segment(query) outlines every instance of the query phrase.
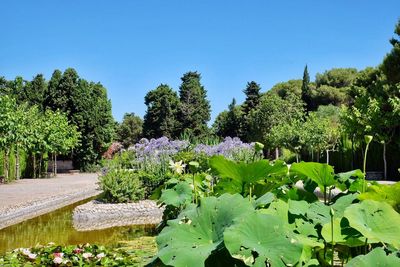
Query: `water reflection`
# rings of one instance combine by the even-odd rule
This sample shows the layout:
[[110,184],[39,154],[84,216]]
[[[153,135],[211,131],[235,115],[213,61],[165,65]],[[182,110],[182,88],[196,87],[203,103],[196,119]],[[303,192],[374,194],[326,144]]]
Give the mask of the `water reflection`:
[[57,244],[66,245],[86,243],[93,243],[107,245],[113,245],[121,241],[127,241],[137,237],[155,235],[154,225],[139,225],[119,227],[115,227],[101,230],[91,231],[86,231],[78,232],[73,228],[72,217],[73,209],[77,206],[85,203],[90,200],[85,200],[55,211],[0,230],[0,254],[12,250],[19,247],[31,247],[37,244],[45,244],[52,242]]

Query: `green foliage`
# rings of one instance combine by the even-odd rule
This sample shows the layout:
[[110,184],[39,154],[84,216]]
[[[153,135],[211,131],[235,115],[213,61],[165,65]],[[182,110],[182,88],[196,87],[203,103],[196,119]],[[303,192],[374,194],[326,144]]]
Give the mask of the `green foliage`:
[[124,169],[112,169],[105,174],[99,177],[99,183],[100,187],[103,192],[102,200],[107,202],[118,203],[122,203],[135,201],[140,200],[144,198],[144,189],[140,180],[138,174],[130,170]]
[[382,267],[399,266],[400,264],[400,258],[398,257],[394,254],[387,255],[385,251],[381,248],[376,248],[366,255],[361,255],[356,257],[350,261],[346,264],[346,267],[364,267],[377,266]]
[[127,148],[132,145],[139,141],[142,135],[143,122],[141,118],[133,113],[125,113],[121,124],[118,124],[116,131],[117,136],[117,140],[126,148]]
[[333,169],[330,165],[326,164],[317,163],[311,162],[301,162],[299,163],[295,163],[291,165],[290,170],[291,175],[295,175],[302,179],[309,179],[316,183],[322,192],[326,192],[327,187],[335,185],[334,173]]
[[400,82],[400,18],[395,27],[394,33],[396,34],[396,37],[392,38],[390,42],[393,46],[391,51],[386,55],[384,59],[381,67],[388,80],[391,84],[395,84]]
[[224,243],[232,257],[242,260],[248,266],[266,266],[267,263],[272,266],[292,266],[299,262],[302,254],[303,247],[295,237],[296,236],[285,228],[287,222],[282,220],[277,216],[255,213],[251,213],[238,223],[231,226],[224,233]]
[[241,119],[242,115],[241,111],[241,107],[236,105],[236,101],[234,98],[231,103],[228,107],[228,111],[224,111],[219,114],[218,115],[213,124],[213,130],[217,136],[224,137],[236,137],[240,136]]
[[390,244],[397,248],[400,248],[400,226],[398,222],[400,221],[400,214],[393,210],[393,209],[388,203],[371,200],[365,200],[360,203],[349,206],[344,212],[344,216],[348,219],[350,226],[358,231],[366,238],[368,243],[378,243],[380,242]]
[[224,233],[225,229],[231,225],[242,216],[246,216],[253,209],[251,205],[248,201],[244,201],[240,195],[230,195],[226,194],[218,198],[213,197],[203,198],[199,207],[195,207],[183,211],[178,219],[168,222],[168,226],[157,236],[157,242],[159,249],[158,256],[164,264],[174,266],[205,266],[204,262],[209,258],[211,254],[218,252],[223,243]]
[[213,156],[209,162],[212,169],[221,179],[217,185],[216,190],[221,192],[240,193],[243,195],[251,194],[251,188],[256,184],[262,183],[263,184],[269,184],[270,187],[279,187],[282,183],[282,179],[274,179],[274,178],[287,175],[288,171],[287,165],[283,162],[279,161],[271,163],[267,160],[262,160],[247,164],[242,162],[238,163],[225,159],[223,156]]
[[317,87],[319,87],[323,85],[325,85],[337,88],[347,87],[350,86],[356,77],[357,73],[357,69],[353,68],[334,68],[332,69],[324,72],[323,74],[317,73],[315,82],[316,82]]
[[137,266],[138,260],[135,254],[116,249],[109,249],[102,246],[92,245],[88,244],[75,246],[67,246],[63,247],[50,244],[46,246],[37,246],[31,249],[21,248],[0,257],[0,266],[18,267],[23,266],[27,267],[32,266],[80,266],[84,267],[95,266]]
[[147,93],[145,97],[145,103],[147,107],[146,113],[144,117],[143,130],[144,136],[154,138],[165,136],[169,138],[177,136],[178,125],[177,116],[178,116],[179,100],[177,93],[172,90],[168,85],[161,84],[155,89]]
[[179,129],[181,134],[185,131],[189,131],[195,136],[205,136],[208,132],[207,122],[210,120],[210,104],[207,98],[207,92],[200,82],[201,76],[198,72],[186,72],[181,79],[182,83],[179,89],[179,94],[180,100],[178,116],[179,122],[180,124]]
[[247,97],[241,107],[242,111],[242,112],[245,117],[249,115],[249,113],[257,107],[260,101],[260,96],[261,98],[260,92],[261,88],[259,84],[258,84],[254,81],[250,81],[252,82],[248,82],[246,87],[243,91]]
[[360,194],[359,197],[360,200],[365,200],[369,199],[381,202],[385,202],[392,206],[397,212],[400,212],[400,182],[398,182],[392,185],[378,184],[369,186],[367,192]]

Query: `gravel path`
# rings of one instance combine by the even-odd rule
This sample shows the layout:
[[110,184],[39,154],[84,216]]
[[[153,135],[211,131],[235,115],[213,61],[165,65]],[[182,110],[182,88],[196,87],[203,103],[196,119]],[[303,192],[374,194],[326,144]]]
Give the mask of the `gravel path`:
[[97,180],[98,174],[59,174],[57,178],[41,179],[23,179],[10,184],[0,184],[0,229],[49,212],[76,202],[96,195],[100,193],[98,189]]

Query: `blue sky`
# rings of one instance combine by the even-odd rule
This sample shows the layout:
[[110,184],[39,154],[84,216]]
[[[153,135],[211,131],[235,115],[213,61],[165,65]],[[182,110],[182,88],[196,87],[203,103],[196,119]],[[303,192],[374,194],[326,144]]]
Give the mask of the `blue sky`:
[[308,64],[311,76],[334,67],[355,67],[360,69],[379,64],[384,56],[390,49],[389,39],[393,34],[394,27],[400,16],[400,0],[377,1],[373,0],[297,1],[227,1],[154,0],[108,1],[93,0],[33,1],[3,0],[0,4],[1,37],[0,42],[0,75],[12,80],[18,74],[29,80],[37,73],[43,73],[48,79],[54,69],[75,68],[81,76],[89,80],[100,81],[107,89],[113,105],[113,115],[119,122],[125,112],[134,112],[142,117],[145,112],[144,97],[147,91],[155,88],[161,83],[166,83],[178,90],[182,74],[191,70],[200,72],[212,106],[212,118],[227,107],[234,96],[240,104],[244,99],[243,90],[248,81],[254,80],[261,84],[263,92],[279,82],[302,77],[304,65]]

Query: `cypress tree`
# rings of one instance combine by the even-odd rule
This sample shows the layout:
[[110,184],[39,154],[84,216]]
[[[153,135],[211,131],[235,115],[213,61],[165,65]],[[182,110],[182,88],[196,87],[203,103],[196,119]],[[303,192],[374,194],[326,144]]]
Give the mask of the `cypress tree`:
[[306,110],[307,112],[311,110],[312,108],[312,102],[310,86],[309,87],[310,82],[310,78],[307,65],[306,65],[304,69],[303,76],[301,92],[301,97],[303,101],[306,105]]
[[247,83],[246,89],[243,90],[246,96],[246,98],[243,104],[242,105],[242,111],[244,116],[246,117],[250,112],[252,110],[259,104],[260,100],[260,92],[261,88],[259,84],[258,84],[254,81],[252,81]]
[[180,102],[179,112],[178,116],[180,124],[180,133],[188,131],[195,136],[201,136],[207,134],[208,130],[207,123],[210,119],[210,104],[207,98],[207,93],[203,86],[202,86],[200,82],[201,78],[200,74],[196,72],[186,72],[181,79],[182,83],[179,90]]
[[177,115],[179,104],[179,99],[177,93],[171,89],[168,85],[162,84],[155,89],[147,93],[145,97],[145,103],[147,107],[146,113],[144,117],[143,130],[143,135],[148,138],[157,138],[163,136],[171,138],[176,136],[177,126]]

